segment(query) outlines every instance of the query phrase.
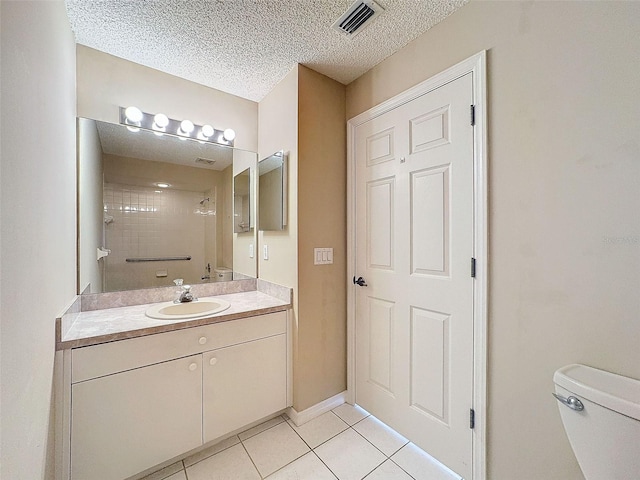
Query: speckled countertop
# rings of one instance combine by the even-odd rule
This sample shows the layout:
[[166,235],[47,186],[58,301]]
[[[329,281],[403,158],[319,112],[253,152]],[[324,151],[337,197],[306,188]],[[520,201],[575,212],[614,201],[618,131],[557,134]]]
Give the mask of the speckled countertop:
[[212,298],[226,300],[232,305],[227,309],[217,314],[202,318],[175,320],[160,320],[147,317],[144,313],[153,303],[89,311],[76,312],[70,320],[68,328],[58,330],[58,340],[56,344],[56,349],[61,350],[142,336],[243,318],[286,310],[291,307],[291,303],[256,290],[204,298]]

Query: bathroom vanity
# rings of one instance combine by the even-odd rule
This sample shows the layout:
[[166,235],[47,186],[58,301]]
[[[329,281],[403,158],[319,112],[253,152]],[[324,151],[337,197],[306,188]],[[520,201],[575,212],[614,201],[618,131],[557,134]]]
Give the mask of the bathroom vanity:
[[62,478],[76,480],[122,480],[219,440],[258,421],[281,412],[291,404],[289,388],[290,355],[288,336],[288,311],[291,303],[257,291],[219,296],[231,304],[231,308],[210,317],[175,321],[165,321],[148,318],[143,314],[150,305],[139,305],[78,313],[59,338],[58,347],[62,356],[63,436]]

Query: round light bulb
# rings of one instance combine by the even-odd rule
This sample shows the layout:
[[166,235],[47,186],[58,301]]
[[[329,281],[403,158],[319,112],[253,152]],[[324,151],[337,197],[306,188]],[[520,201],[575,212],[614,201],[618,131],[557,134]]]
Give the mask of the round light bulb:
[[234,130],[230,128],[226,129],[225,128],[223,135],[225,140],[230,141],[232,141],[235,137],[236,135]]
[[212,126],[207,124],[208,125],[204,125],[201,130],[202,135],[207,138],[213,135],[214,134],[214,130]]
[[154,116],[154,121],[155,125],[161,129],[165,128],[169,123],[169,118],[165,115],[161,113],[159,113]]
[[125,109],[125,116],[130,122],[134,123],[138,123],[142,120],[143,116],[143,112],[138,108],[134,106],[130,106]]
[[183,120],[180,125],[180,129],[186,134],[192,133],[191,132],[195,129],[194,125],[191,121],[187,120]]

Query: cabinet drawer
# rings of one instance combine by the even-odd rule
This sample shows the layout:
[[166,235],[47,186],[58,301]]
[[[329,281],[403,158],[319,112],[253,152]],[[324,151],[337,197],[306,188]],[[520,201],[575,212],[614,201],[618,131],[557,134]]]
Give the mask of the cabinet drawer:
[[275,313],[251,317],[164,333],[157,334],[74,349],[72,351],[72,383],[78,382],[173,359],[275,335],[285,333],[287,312]]

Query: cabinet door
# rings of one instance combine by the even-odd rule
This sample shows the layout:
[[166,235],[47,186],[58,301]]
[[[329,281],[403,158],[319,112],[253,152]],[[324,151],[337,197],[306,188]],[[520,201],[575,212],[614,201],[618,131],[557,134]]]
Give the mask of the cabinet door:
[[204,443],[208,442],[216,438],[285,408],[286,404],[286,335],[278,335],[204,353],[203,378],[203,409]]
[[73,480],[121,480],[201,445],[202,439],[201,395],[202,381],[202,355],[196,355],[73,384],[72,389],[71,465]]

